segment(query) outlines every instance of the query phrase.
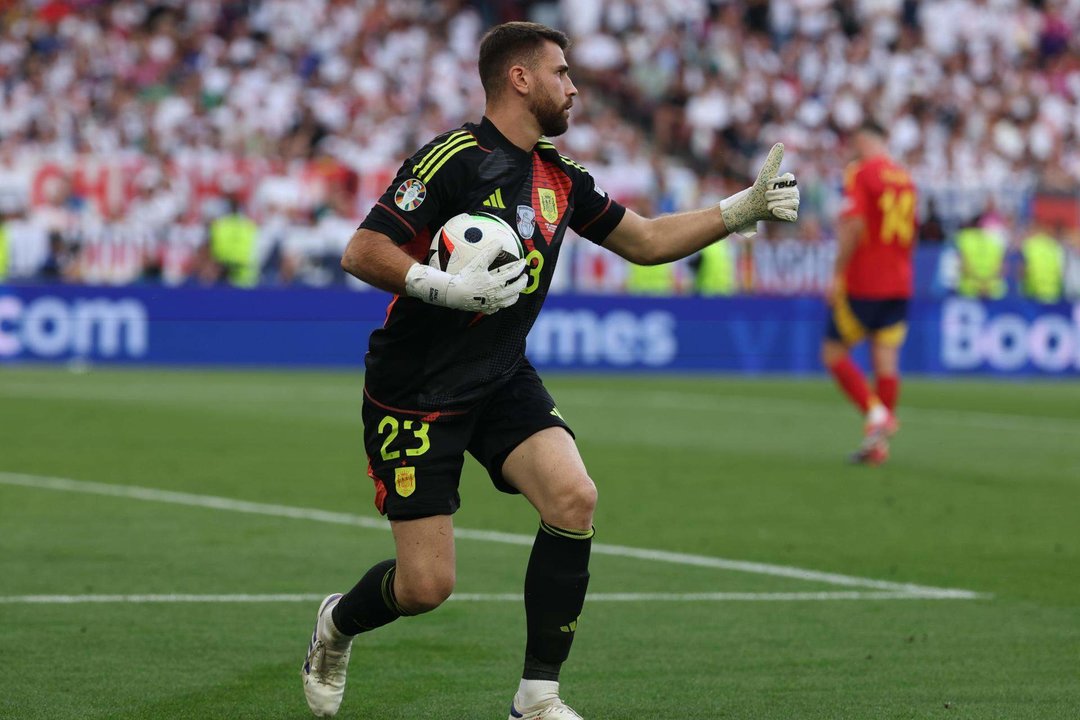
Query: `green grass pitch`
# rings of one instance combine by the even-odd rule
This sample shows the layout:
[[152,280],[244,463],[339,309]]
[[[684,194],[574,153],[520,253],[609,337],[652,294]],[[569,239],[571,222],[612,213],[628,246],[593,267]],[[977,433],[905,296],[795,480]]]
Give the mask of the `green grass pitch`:
[[[843,460],[859,439],[860,421],[827,380],[547,376],[600,491],[591,592],[562,681],[565,698],[589,720],[964,718],[1080,718],[1080,384],[910,380],[902,387],[901,425],[889,464],[879,468],[848,467]],[[369,565],[393,554],[390,536],[373,509],[361,439],[359,374],[5,368],[0,374],[0,719],[307,718],[298,675],[319,596],[349,587]],[[519,594],[529,547],[515,540],[535,533],[536,519],[524,500],[496,493],[471,459],[466,467],[458,516],[459,596],[428,616],[400,621],[357,641],[340,718],[502,720],[519,676],[524,630]]]

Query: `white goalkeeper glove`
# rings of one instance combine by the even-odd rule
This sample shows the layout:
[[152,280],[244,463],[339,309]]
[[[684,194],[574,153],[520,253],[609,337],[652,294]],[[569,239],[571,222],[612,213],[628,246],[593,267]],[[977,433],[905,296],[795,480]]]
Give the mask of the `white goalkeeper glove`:
[[756,233],[756,223],[761,220],[778,220],[791,223],[797,221],[800,195],[795,176],[790,172],[776,178],[783,157],[784,149],[783,143],[777,143],[771,149],[759,173],[754,185],[720,201],[719,205],[728,232],[737,232],[748,237]]
[[529,280],[523,273],[526,262],[523,258],[491,270],[487,269],[500,251],[498,244],[493,244],[473,258],[458,274],[451,274],[421,263],[414,264],[409,270],[406,277],[406,291],[408,295],[432,304],[465,311],[492,314],[515,303]]

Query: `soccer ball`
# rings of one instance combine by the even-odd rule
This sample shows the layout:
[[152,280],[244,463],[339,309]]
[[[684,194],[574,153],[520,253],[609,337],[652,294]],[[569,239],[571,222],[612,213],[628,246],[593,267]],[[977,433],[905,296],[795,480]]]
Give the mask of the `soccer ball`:
[[459,214],[448,220],[432,239],[428,259],[428,265],[455,275],[475,257],[493,244],[500,246],[500,251],[488,269],[491,270],[524,257],[524,249],[521,239],[511,226],[497,216],[481,212]]

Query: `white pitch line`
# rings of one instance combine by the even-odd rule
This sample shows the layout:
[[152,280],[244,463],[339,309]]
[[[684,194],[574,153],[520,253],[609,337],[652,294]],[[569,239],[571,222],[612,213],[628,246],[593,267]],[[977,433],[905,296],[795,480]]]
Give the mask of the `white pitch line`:
[[[125,485],[117,485],[14,473],[0,472],[0,484],[59,491],[100,495],[261,515],[283,517],[383,530],[389,530],[388,521],[348,513],[263,503],[212,496]],[[594,543],[591,551],[596,554],[781,577],[840,586],[866,588],[909,595],[974,599],[988,596],[970,590],[943,588],[871,579],[785,566],[658,550]],[[455,537],[496,543],[531,546],[535,536],[455,527]]]
[[[676,593],[592,593],[585,598],[588,603],[605,602],[699,602],[826,601],[865,600],[968,599],[943,593],[923,594],[896,592],[871,592],[845,591],[841,592],[788,592],[758,593],[736,592]],[[181,603],[281,603],[318,602],[324,599],[323,594],[137,594],[121,595],[89,594],[85,595],[36,595],[0,596],[0,605],[27,604],[122,604]],[[523,602],[523,595],[511,593],[454,593],[448,600],[460,602]]]
[[[576,390],[573,402],[587,402],[596,407],[608,407],[612,405],[627,404],[637,409],[644,405],[666,409],[694,410],[708,412],[737,412],[741,414],[798,416],[819,418],[823,410],[831,412],[838,406],[834,403],[794,398],[763,398],[755,396],[726,394],[721,397],[706,397],[686,391],[669,390],[649,391],[635,394],[631,401],[625,396],[607,390]],[[989,429],[1075,435],[1080,431],[1080,424],[1073,418],[912,406],[907,404],[903,413],[915,415],[923,422]]]

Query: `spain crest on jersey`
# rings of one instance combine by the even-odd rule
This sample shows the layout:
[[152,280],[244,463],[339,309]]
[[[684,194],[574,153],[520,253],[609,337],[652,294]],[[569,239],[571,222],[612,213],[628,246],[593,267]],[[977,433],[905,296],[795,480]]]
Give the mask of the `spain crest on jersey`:
[[416,488],[415,467],[399,467],[395,469],[395,488],[399,496],[406,497],[412,495]]
[[553,224],[557,222],[559,215],[556,196],[553,190],[546,188],[539,188],[537,191],[540,203],[541,215],[547,222]]

